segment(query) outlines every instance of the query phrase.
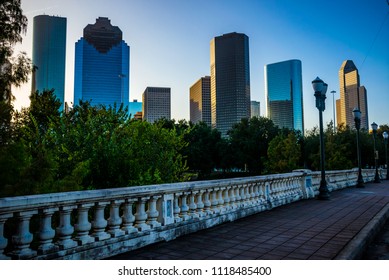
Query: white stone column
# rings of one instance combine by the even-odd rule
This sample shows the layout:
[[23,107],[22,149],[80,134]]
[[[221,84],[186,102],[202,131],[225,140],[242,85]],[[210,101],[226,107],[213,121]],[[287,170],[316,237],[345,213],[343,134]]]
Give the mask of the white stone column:
[[29,230],[30,220],[32,216],[38,212],[37,210],[32,210],[30,211],[22,212],[18,212],[14,215],[17,220],[17,227],[16,234],[12,236],[12,243],[15,249],[9,254],[15,259],[29,259],[35,257],[37,254],[37,252],[31,249],[30,245],[33,240],[33,236]]
[[60,221],[59,225],[56,229],[57,236],[58,238],[57,245],[59,245],[60,250],[63,250],[73,248],[77,246],[77,242],[71,239],[72,235],[74,231],[74,227],[71,224],[71,216],[72,210],[76,207],[74,206],[61,206],[59,211],[60,217]]
[[209,215],[213,214],[213,210],[212,212],[211,208],[210,193],[211,192],[207,189],[204,194],[204,212],[208,215]]
[[150,226],[146,224],[146,221],[148,217],[146,212],[145,211],[145,204],[149,199],[149,197],[139,197],[136,205],[135,222],[135,227],[138,228],[139,231],[145,231],[150,230]]
[[232,187],[227,187],[223,189],[223,193],[224,207],[226,211],[228,211],[232,209],[232,207],[230,203],[229,191],[231,188]]
[[84,244],[91,243],[95,241],[95,239],[89,235],[89,231],[91,230],[91,224],[88,219],[88,215],[89,209],[95,204],[92,203],[88,204],[79,204],[77,207],[77,223],[73,226],[75,226],[76,236],[74,240],[77,241],[79,246]]
[[45,208],[39,210],[40,218],[40,227],[38,235],[40,244],[38,248],[38,253],[41,254],[45,254],[57,251],[60,248],[52,242],[54,237],[55,237],[55,231],[52,227],[52,215],[56,212],[54,211],[58,211],[58,208]]
[[236,198],[235,202],[236,208],[238,208],[242,207],[242,199],[240,195],[241,191],[240,191],[242,187],[242,185],[236,185],[238,186],[234,189],[235,191],[235,198]]
[[130,199],[126,199],[123,205],[123,213],[122,218],[123,224],[121,229],[126,233],[124,234],[129,234],[134,233],[139,231],[133,226],[135,220],[135,216],[133,214],[133,205],[136,200],[135,198],[128,198]]
[[110,204],[110,216],[108,220],[108,232],[111,236],[112,237],[117,237],[122,236],[126,233],[124,231],[120,229],[121,223],[122,223],[122,219],[119,214],[119,209],[120,205],[125,201],[123,200],[112,200]]
[[220,211],[218,207],[219,201],[217,195],[219,189],[217,188],[218,189],[213,189],[211,192],[211,211],[214,213],[219,213]]
[[95,202],[94,211],[94,218],[92,224],[92,232],[91,236],[95,238],[95,241],[100,241],[108,239],[112,236],[106,232],[107,222],[107,221],[104,216],[104,212],[105,208],[108,203],[109,202]]
[[199,218],[199,216],[197,212],[197,206],[195,202],[195,199],[197,192],[193,192],[193,190],[189,195],[189,215],[193,218]]
[[203,190],[199,190],[196,196],[197,197],[196,201],[197,209],[197,213],[200,218],[205,217],[207,213],[204,210],[204,204],[202,200],[202,195],[203,197],[204,192]]
[[161,222],[160,224],[157,220],[159,216],[159,212],[156,207],[158,199],[162,197],[160,195],[158,196],[151,196],[149,201],[148,204],[148,209],[146,213],[147,213],[148,219],[147,224],[151,226],[150,227],[154,229],[155,228],[161,227]]
[[188,214],[189,208],[187,204],[187,197],[189,193],[184,191],[181,197],[181,209],[180,216],[184,222],[190,219],[191,218]]
[[175,222],[177,223],[182,221],[182,217],[181,219],[180,214],[181,209],[179,203],[179,199],[182,194],[183,193],[175,193],[174,196],[174,206],[173,210],[174,218]]
[[228,189],[230,202],[230,208],[233,209],[237,208],[235,192],[235,189],[238,187],[236,186],[232,186],[232,187]]
[[220,188],[217,193],[218,207],[218,209],[220,213],[224,213],[226,209],[225,210],[223,195],[223,190],[226,188]]
[[8,241],[4,236],[4,225],[7,220],[13,216],[12,213],[6,213],[4,214],[0,214],[0,260],[4,260],[11,259],[8,257],[3,253],[5,248],[7,247]]

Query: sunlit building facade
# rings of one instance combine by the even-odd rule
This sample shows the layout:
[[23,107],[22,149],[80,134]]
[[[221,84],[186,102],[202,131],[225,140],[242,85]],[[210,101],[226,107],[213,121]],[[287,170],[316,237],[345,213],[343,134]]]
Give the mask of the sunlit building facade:
[[79,100],[90,101],[92,105],[98,105],[113,106],[114,104],[128,106],[129,102],[129,47],[122,39],[122,31],[116,26],[112,26],[109,18],[99,17],[94,24],[90,24],[85,27],[83,37],[76,43],[75,56],[74,100],[74,104],[78,104]]
[[367,92],[365,87],[360,85],[360,79],[359,75],[358,70],[352,60],[347,60],[343,62],[339,71],[340,97],[337,101],[337,125],[347,125],[351,127],[355,127],[355,124],[352,112],[355,107],[359,108],[361,112],[361,128],[369,129],[368,117],[367,96]]
[[242,118],[250,118],[250,77],[249,54],[249,39],[247,35],[234,32],[213,38],[210,43],[211,92],[211,117],[212,127],[217,129],[224,138],[235,123],[239,123]]
[[300,130],[303,135],[304,133],[303,93],[302,86],[302,64],[300,60],[294,60],[296,59],[265,65],[264,70],[266,109],[266,116],[272,120],[275,125],[295,130]]
[[194,84],[190,88],[190,121],[194,123],[203,122],[210,126],[211,126],[211,108],[210,85],[210,76],[206,76],[201,78]]
[[33,35],[32,58],[32,62],[35,69],[32,76],[32,91],[37,91],[41,92],[45,90],[49,90],[54,89],[54,93],[56,97],[62,104],[61,110],[64,110],[65,98],[65,70],[66,48],[66,33],[67,19],[63,17],[44,15],[34,16],[33,23]]
[[153,123],[158,120],[164,118],[170,120],[171,118],[171,89],[164,87],[147,87],[143,93],[142,98],[142,106],[143,120]]

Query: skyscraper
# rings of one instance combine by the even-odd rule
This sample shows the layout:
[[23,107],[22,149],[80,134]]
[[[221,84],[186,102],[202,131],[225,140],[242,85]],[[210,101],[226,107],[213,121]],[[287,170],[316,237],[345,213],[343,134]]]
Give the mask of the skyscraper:
[[65,95],[65,70],[66,48],[66,32],[67,18],[44,15],[34,16],[33,23],[33,31],[32,62],[35,68],[32,79],[32,91],[39,91],[55,89],[54,93],[61,102],[62,104],[62,110],[64,109]]
[[266,116],[272,120],[277,126],[301,131],[304,135],[303,93],[302,88],[302,68],[301,61],[296,59],[265,65],[264,69],[266,108]]
[[240,122],[242,118],[250,118],[250,78],[249,55],[249,40],[247,35],[234,32],[213,38],[210,43],[210,57],[211,79],[211,113],[212,127],[218,129],[224,137],[234,124]]
[[260,117],[260,102],[258,101],[251,101],[251,118],[254,117]]
[[209,126],[211,126],[211,113],[210,80],[210,76],[206,76],[201,78],[194,84],[190,88],[190,122],[197,123],[201,121],[205,123]]
[[74,105],[78,104],[79,100],[91,101],[91,105],[113,105],[116,103],[118,107],[122,103],[127,107],[129,103],[129,47],[122,39],[122,31],[116,26],[112,26],[109,18],[99,17],[94,25],[90,24],[85,27],[83,33],[83,37],[76,43],[75,58],[74,100]]
[[355,127],[355,124],[352,112],[355,107],[359,108],[361,112],[361,128],[369,129],[368,117],[367,96],[366,88],[364,86],[360,86],[360,79],[359,75],[358,70],[352,60],[345,60],[342,64],[339,73],[340,93],[340,97],[339,102],[337,99],[337,111],[337,125],[347,125],[351,127]]
[[159,119],[164,118],[171,120],[171,89],[163,87],[147,87],[144,92],[142,96],[142,104],[143,120],[153,123]]

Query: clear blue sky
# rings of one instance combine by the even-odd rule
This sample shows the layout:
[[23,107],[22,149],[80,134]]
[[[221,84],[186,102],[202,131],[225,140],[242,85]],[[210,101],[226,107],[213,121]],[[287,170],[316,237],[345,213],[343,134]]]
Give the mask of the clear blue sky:
[[[389,124],[389,7],[385,0],[335,0],[319,1],[297,0],[155,0],[22,0],[22,8],[29,21],[28,30],[22,45],[17,45],[17,50],[26,51],[31,57],[32,47],[32,27],[33,17],[40,14],[57,15],[67,17],[66,100],[73,102],[74,59],[74,43],[82,36],[84,27],[88,24],[93,24],[98,16],[109,17],[113,25],[119,26],[123,33],[123,38],[130,47],[130,99],[141,99],[141,94],[147,86],[164,86],[172,88],[172,117],[176,119],[189,119],[189,87],[202,76],[209,75],[210,71],[209,45],[212,38],[230,32],[239,32],[249,35],[251,88],[251,99],[261,101],[261,115],[265,115],[264,80],[264,65],[290,59],[298,59],[302,60],[305,127],[309,129],[318,124],[318,115],[314,100],[311,81],[318,76],[328,83],[328,97],[324,114],[324,121],[329,122],[333,117],[331,89],[337,91],[335,98],[339,98],[339,87],[338,72],[343,60],[352,59],[359,70],[361,83],[367,88],[370,123]],[[29,84],[14,92],[17,98],[16,107],[28,106]]]

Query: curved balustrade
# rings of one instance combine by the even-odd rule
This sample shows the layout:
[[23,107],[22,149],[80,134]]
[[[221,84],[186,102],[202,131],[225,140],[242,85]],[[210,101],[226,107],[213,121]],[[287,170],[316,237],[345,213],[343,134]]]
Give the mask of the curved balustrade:
[[[276,207],[299,200],[313,197],[317,193],[320,180],[320,173],[307,170],[299,170],[292,173],[221,180],[180,183],[88,191],[61,193],[5,198],[0,198],[0,259],[94,259],[103,258],[163,240],[170,240],[182,235]],[[330,171],[326,173],[330,191],[354,185],[356,181],[356,170]],[[374,179],[374,171],[364,170],[365,182]],[[34,224],[30,221],[34,218]]]

